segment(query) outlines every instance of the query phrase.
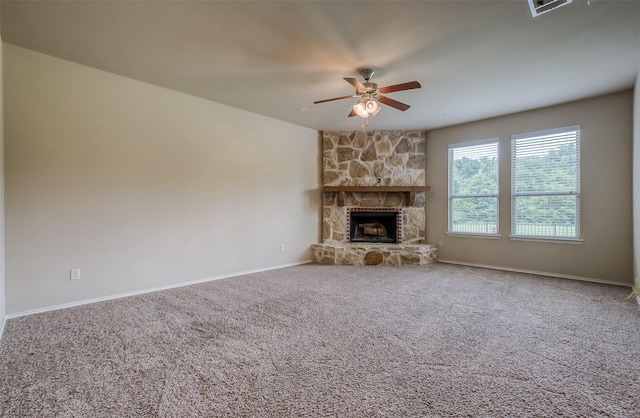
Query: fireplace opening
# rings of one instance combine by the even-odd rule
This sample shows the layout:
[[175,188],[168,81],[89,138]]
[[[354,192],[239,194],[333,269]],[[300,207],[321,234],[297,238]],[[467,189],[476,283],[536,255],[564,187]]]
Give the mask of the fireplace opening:
[[402,222],[401,209],[393,209],[385,208],[381,209],[375,208],[351,208],[348,212],[348,216],[349,242],[380,243],[401,243],[401,234]]

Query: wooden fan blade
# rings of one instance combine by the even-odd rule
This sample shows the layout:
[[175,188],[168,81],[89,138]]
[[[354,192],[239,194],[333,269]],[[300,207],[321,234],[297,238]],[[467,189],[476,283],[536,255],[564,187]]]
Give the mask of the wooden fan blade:
[[350,113],[349,112],[348,117],[353,117],[357,116],[356,112],[352,109]]
[[379,96],[378,99],[379,102],[397,109],[401,111],[405,111],[410,108],[410,105],[403,103],[387,97],[385,96]]
[[365,86],[360,83],[357,79],[348,77],[344,77],[344,80],[351,84],[354,88],[355,87],[358,92],[367,90],[366,89]]
[[312,102],[315,104],[323,103],[331,101],[340,100],[349,98],[353,98],[353,95],[347,95],[349,96],[345,96],[333,98],[316,101]]
[[416,81],[413,81],[390,86],[382,87],[378,89],[379,93],[384,94],[399,91],[421,88],[420,83]]

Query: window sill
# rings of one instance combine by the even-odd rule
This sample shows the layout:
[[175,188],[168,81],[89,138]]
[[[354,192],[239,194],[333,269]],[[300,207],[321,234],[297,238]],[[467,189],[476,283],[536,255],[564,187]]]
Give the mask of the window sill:
[[540,237],[514,236],[510,235],[508,239],[515,241],[527,241],[532,242],[553,243],[560,244],[581,245],[584,241],[583,239],[575,238],[562,238]]
[[501,239],[502,235],[498,234],[479,234],[460,232],[451,232],[447,231],[445,235],[453,237],[470,238],[475,238],[496,239]]

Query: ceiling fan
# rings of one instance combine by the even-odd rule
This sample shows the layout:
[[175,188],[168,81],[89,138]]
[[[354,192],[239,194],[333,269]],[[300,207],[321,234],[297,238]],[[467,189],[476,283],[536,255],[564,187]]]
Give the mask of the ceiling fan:
[[360,116],[361,118],[366,119],[377,114],[380,110],[378,103],[381,103],[404,112],[411,107],[409,105],[390,98],[383,95],[389,93],[413,89],[421,88],[420,82],[414,81],[383,87],[380,87],[375,83],[369,81],[375,72],[371,69],[366,68],[359,71],[366,82],[360,83],[356,78],[347,77],[343,78],[356,89],[356,93],[352,95],[337,97],[323,100],[315,101],[314,104],[322,103],[350,98],[360,98],[354,105],[348,117]]

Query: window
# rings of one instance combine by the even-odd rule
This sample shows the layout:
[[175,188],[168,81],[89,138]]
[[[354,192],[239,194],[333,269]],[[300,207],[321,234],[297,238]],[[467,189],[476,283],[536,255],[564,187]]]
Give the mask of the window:
[[512,136],[512,236],[533,238],[577,240],[580,236],[579,222],[580,206],[580,188],[579,179],[580,157],[580,126],[569,127]]
[[498,139],[484,141],[451,145],[449,150],[449,233],[492,235],[497,235],[498,231]]

